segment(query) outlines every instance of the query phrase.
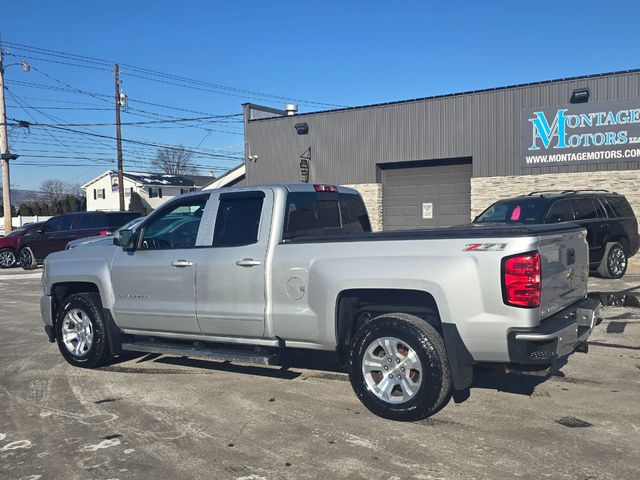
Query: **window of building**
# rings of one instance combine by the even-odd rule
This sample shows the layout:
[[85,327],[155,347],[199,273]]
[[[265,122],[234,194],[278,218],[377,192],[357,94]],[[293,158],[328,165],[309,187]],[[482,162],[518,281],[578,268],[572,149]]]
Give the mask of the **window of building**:
[[254,244],[258,241],[258,234],[264,197],[264,192],[244,192],[240,194],[221,195],[215,225],[213,243],[213,247],[230,247]]
[[197,196],[172,205],[163,213],[156,217],[153,222],[144,227],[141,249],[166,249],[191,248],[195,246],[200,222],[208,196]]
[[133,187],[128,187],[130,188],[125,188],[124,193],[125,193],[125,197],[131,197],[133,193]]
[[162,188],[156,187],[149,187],[149,198],[162,198]]
[[94,194],[94,199],[104,199],[105,197],[105,189],[95,189],[93,190]]
[[196,191],[196,189],[194,188],[181,188],[180,191],[181,194],[188,193]]

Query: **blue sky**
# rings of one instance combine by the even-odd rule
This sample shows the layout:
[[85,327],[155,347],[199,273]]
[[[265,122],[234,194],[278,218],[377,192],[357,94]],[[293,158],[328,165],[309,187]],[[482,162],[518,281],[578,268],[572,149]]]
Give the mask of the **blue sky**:
[[[488,2],[417,2],[273,1],[269,2],[157,1],[61,2],[25,1],[3,3],[0,30],[3,41],[94,57],[201,80],[239,89],[318,102],[352,106],[640,67],[638,55],[635,51],[639,2],[621,1],[609,4],[588,1]],[[113,123],[110,99],[17,84],[11,81],[34,83],[60,88],[63,82],[83,91],[112,95],[114,79],[109,69],[95,70],[45,61],[60,58],[4,47],[13,55],[4,59],[7,65],[27,56],[36,69],[26,74],[15,66],[6,68],[7,86],[16,98],[7,95],[8,117],[31,120],[19,103],[39,122]],[[32,127],[30,132],[13,130],[11,149],[22,156],[12,168],[13,188],[37,188],[42,179],[53,178],[82,183],[108,168],[104,163],[113,162],[115,145],[111,139],[89,140],[86,136]],[[286,101],[261,95],[258,99],[231,90],[200,91],[132,77],[124,68],[122,87],[130,98],[129,106],[159,115],[191,117],[200,115],[136,102],[141,101],[219,115],[241,113],[241,103],[248,101],[281,107]],[[197,128],[124,127],[125,139],[185,145],[233,157],[242,155],[242,126],[235,118]],[[156,149],[125,143],[125,169],[142,170],[143,159],[136,166],[126,162],[136,153],[148,159]],[[232,158],[197,157],[204,171],[214,168],[217,174],[238,162]],[[44,158],[40,155],[87,156],[92,160]],[[114,136],[114,126],[90,128],[94,132]],[[122,122],[150,119],[125,111]],[[301,104],[301,111],[313,111],[327,107]],[[82,166],[51,167],[65,163]]]

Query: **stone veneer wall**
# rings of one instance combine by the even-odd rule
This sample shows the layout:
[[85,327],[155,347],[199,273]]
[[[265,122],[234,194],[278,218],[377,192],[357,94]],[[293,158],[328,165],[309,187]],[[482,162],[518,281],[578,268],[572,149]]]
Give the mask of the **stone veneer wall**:
[[371,183],[367,184],[361,184],[343,185],[346,187],[352,188],[358,191],[362,197],[368,212],[370,218],[371,226],[373,231],[381,231],[383,226],[382,219],[383,212],[382,205],[382,184],[378,183]]
[[[491,177],[475,177],[471,179],[471,218],[473,218],[494,202],[498,200],[541,190],[592,189],[604,189],[622,194],[626,197],[636,214],[640,214],[640,170],[622,170],[620,171],[606,171],[571,173],[534,175]],[[629,267],[629,273],[640,273],[640,253],[631,259]]]

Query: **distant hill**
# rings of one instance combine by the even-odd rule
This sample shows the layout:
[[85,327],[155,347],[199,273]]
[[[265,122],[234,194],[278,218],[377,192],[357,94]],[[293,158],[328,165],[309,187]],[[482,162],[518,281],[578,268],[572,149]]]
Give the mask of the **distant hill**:
[[[43,193],[39,191],[18,189],[11,189],[11,195],[12,205],[18,208],[20,204],[28,202],[37,201],[41,202],[49,200],[48,195]],[[2,200],[2,189],[0,186],[0,204]]]

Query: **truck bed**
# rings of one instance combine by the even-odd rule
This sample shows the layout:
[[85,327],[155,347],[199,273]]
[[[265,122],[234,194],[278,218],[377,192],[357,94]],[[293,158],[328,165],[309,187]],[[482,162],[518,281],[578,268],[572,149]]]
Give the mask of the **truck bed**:
[[432,239],[489,238],[535,236],[549,234],[557,234],[582,229],[580,225],[573,223],[563,223],[561,224],[535,225],[488,225],[472,224],[449,227],[438,227],[414,230],[395,230],[391,231],[345,234],[334,234],[329,232],[322,235],[299,236],[283,240],[283,243],[352,242],[375,241],[421,240]]

